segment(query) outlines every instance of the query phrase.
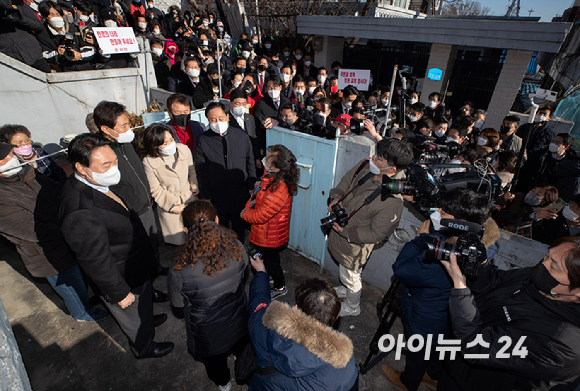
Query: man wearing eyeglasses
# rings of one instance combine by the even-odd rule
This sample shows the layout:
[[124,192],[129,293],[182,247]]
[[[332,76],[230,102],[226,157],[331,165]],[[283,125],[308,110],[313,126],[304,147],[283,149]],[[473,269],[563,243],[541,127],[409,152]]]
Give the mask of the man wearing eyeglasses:
[[[580,237],[564,237],[553,243],[544,258],[534,267],[506,271],[496,269],[488,261],[481,264],[475,281],[467,281],[457,263],[455,256],[451,256],[450,262],[442,261],[453,282],[449,304],[454,336],[461,341],[461,353],[453,360],[449,361],[445,372],[438,385],[438,390],[547,390],[558,384],[572,383],[580,374]],[[468,357],[473,354],[490,355],[487,357]],[[484,342],[470,345],[476,339]]]

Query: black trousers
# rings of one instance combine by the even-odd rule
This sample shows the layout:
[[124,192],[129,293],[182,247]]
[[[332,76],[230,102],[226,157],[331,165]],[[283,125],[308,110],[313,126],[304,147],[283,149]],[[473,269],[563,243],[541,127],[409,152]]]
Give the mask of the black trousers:
[[[425,360],[426,347],[417,352],[412,352],[408,350],[405,355],[406,359],[405,370],[401,373],[400,378],[401,382],[406,386],[409,391],[416,391],[420,385],[422,379],[426,372],[434,380],[438,380],[443,370],[443,365],[444,361],[439,361],[439,353],[435,349],[435,345],[431,345],[431,349],[430,360]],[[435,342],[438,335],[433,335]],[[409,335],[406,335],[408,341]]]
[[147,281],[145,284],[132,290],[135,297],[134,302],[123,310],[118,303],[110,303],[101,296],[103,302],[129,340],[129,345],[132,352],[136,357],[150,352],[155,349],[156,344],[153,340],[155,335],[154,321],[153,316],[153,293],[151,281]]
[[220,225],[224,226],[228,228],[230,220],[232,225],[231,229],[236,233],[241,243],[245,243],[245,224],[244,222],[239,214],[218,214],[219,221]]
[[227,362],[229,355],[233,353],[238,358],[246,345],[251,342],[248,334],[247,334],[239,340],[229,351],[218,355],[204,358],[203,361],[209,379],[218,386],[225,386],[230,381],[231,377],[229,368]]
[[276,248],[272,248],[256,246],[257,250],[262,254],[262,258],[267,272],[272,278],[274,282],[274,287],[279,289],[285,286],[285,282],[284,273],[280,263],[280,253],[285,247],[284,245]]

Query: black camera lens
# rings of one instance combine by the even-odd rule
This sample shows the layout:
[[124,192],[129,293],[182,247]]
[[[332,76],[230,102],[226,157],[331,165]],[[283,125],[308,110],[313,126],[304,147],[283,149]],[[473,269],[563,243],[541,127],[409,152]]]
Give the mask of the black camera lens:
[[438,238],[434,236],[428,236],[426,239],[426,248],[424,256],[424,259],[428,261],[437,261],[444,260],[448,261],[451,253],[455,253],[455,245],[447,243],[443,241],[438,240]]
[[412,183],[405,180],[396,180],[389,180],[383,181],[383,184],[382,184],[384,192],[395,195],[397,194],[412,195],[414,192],[415,188]]
[[335,221],[336,223],[336,216],[333,214],[330,215],[322,219],[321,220],[321,227],[323,231],[329,231],[332,227],[334,223]]

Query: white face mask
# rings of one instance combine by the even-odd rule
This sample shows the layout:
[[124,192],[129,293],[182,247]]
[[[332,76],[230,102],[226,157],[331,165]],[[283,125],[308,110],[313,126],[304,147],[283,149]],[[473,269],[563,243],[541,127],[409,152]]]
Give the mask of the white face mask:
[[112,28],[113,28],[117,27],[117,23],[115,21],[111,20],[107,20],[104,22],[105,26],[105,27]]
[[208,42],[209,41],[205,40],[203,41],[202,42],[203,47],[204,46],[208,46]]
[[85,22],[85,23],[90,19],[89,16],[85,15],[80,15],[79,19],[83,22]]
[[435,133],[436,137],[442,137],[445,133],[445,131],[441,130],[437,130],[433,133]]
[[35,3],[37,2],[31,2],[33,3],[29,4],[30,7],[37,12],[38,12],[38,4]]
[[317,79],[319,83],[320,84],[324,84],[326,80],[326,76],[320,75],[317,78]]
[[373,158],[372,157],[369,161],[369,169],[372,174],[377,175],[381,174],[381,172],[379,168],[376,165]]
[[159,48],[152,48],[151,50],[155,55],[161,57],[163,53],[163,49]]
[[295,56],[296,60],[301,60],[302,59],[302,55],[297,55]]
[[256,40],[252,40],[251,42],[253,43],[251,44],[255,46],[258,45],[259,42]]
[[238,107],[233,107],[233,108],[232,112],[234,116],[239,117],[241,117],[245,112],[245,108],[242,106],[236,106]]
[[442,218],[440,212],[437,210],[430,215],[430,219],[433,226],[433,228],[435,231],[439,231],[441,228],[441,220]]
[[286,52],[288,51],[284,52],[283,53],[285,57],[289,57],[290,56],[290,52]]
[[147,28],[147,23],[141,22],[139,24],[138,22],[138,27],[143,30]]
[[310,87],[309,86],[308,91],[311,96],[313,94],[315,89],[317,88],[315,87]]
[[266,162],[266,157],[264,157],[261,161],[264,168],[266,172],[270,173],[272,172],[272,168],[267,165]]
[[480,120],[478,121],[476,121],[474,125],[475,128],[480,129],[484,123],[484,121]]
[[285,74],[281,74],[282,81],[285,83],[288,83],[290,81],[291,77],[291,75]]
[[429,100],[428,105],[429,108],[434,109],[437,105],[437,103],[435,101]]
[[416,116],[411,115],[410,117],[409,115],[409,120],[412,122],[416,122],[418,119],[418,117]]
[[225,31],[224,30],[224,28],[222,27],[218,27],[218,31],[221,32]]
[[175,154],[176,152],[176,143],[175,141],[171,143],[167,146],[167,147],[159,149],[160,153],[166,156],[171,156]]
[[529,205],[532,206],[536,206],[540,204],[542,202],[534,193],[530,192],[526,194],[526,195],[524,198],[524,202]]
[[100,186],[107,187],[113,186],[119,183],[121,176],[121,174],[118,168],[118,165],[115,165],[105,172],[103,173],[92,172],[92,179],[100,185]]
[[54,17],[50,19],[49,22],[52,26],[52,27],[56,29],[60,29],[64,27],[64,19],[61,17]]
[[381,103],[383,106],[387,106],[388,104],[388,99],[381,99]]
[[294,92],[298,95],[303,96],[305,92],[305,90],[294,90]]
[[292,77],[294,77],[295,76],[297,71],[296,70],[292,70]]
[[535,121],[535,122],[539,123],[537,122],[543,122],[547,121],[547,117],[545,116],[540,116],[536,118]]
[[18,156],[13,156],[6,164],[0,167],[0,171],[3,175],[12,176],[17,174],[22,170],[22,166],[18,167],[17,167],[20,163],[20,162],[17,157]]
[[209,22],[207,21],[203,21],[204,28],[205,26],[206,28],[209,24]]
[[226,133],[227,130],[229,125],[228,124],[227,122],[218,122],[210,124],[210,126],[211,130],[221,135],[225,133]]
[[477,141],[477,145],[484,146],[488,144],[488,143],[487,139],[486,139],[482,137],[478,137]]
[[558,152],[560,148],[559,145],[558,145],[554,143],[550,143],[548,148],[549,152],[553,153],[557,153]]
[[311,67],[309,66],[313,63],[310,61],[305,61],[306,68],[307,67]]
[[349,110],[352,108],[352,103],[350,102],[346,102],[348,103],[344,103],[344,107]]
[[233,86],[236,88],[238,88],[241,84],[241,82],[233,82]]
[[577,222],[577,220],[580,216],[579,216],[574,212],[572,211],[568,205],[566,205],[563,210],[563,215],[567,220]]
[[161,31],[157,29],[156,29],[154,30],[153,31],[154,35],[160,35],[161,33]]
[[270,49],[272,45],[270,44],[265,44],[265,48],[268,49]]
[[418,102],[418,100],[413,98],[411,99],[410,100],[410,104],[412,105]]
[[447,144],[448,143],[454,142],[457,143],[459,142],[455,139],[450,137],[447,137],[446,140]]
[[[118,136],[116,139],[118,143],[131,143],[134,139],[135,135],[132,129],[127,131],[118,135]],[[115,132],[114,129],[113,132]]]
[[277,100],[279,100],[278,99],[280,95],[280,91],[278,90],[270,90],[269,89],[268,94],[272,99]]
[[153,7],[153,4],[147,4],[147,8],[150,9],[154,8]]
[[248,51],[242,51],[242,56],[246,59],[250,57],[250,52]]

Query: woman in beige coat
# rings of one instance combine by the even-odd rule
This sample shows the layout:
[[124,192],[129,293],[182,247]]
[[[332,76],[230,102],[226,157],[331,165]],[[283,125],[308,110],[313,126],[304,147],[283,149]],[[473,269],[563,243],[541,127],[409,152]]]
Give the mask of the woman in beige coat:
[[165,243],[176,245],[184,244],[185,238],[181,217],[181,213],[187,204],[195,199],[198,192],[198,188],[195,167],[190,149],[185,144],[176,144],[171,131],[164,125],[154,124],[146,129],[144,137],[144,145],[147,155],[143,161],[145,170],[150,186],[152,196],[158,206],[157,210]]

